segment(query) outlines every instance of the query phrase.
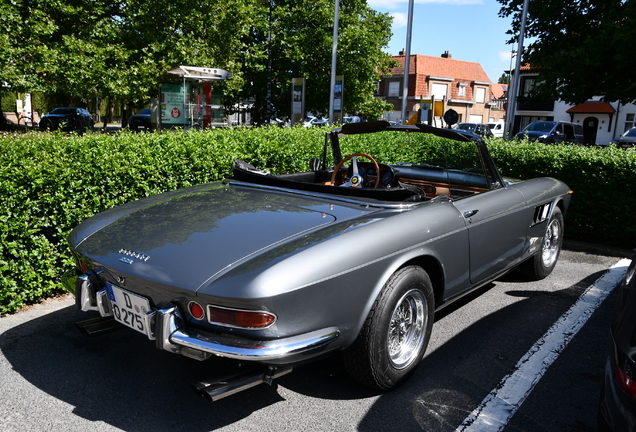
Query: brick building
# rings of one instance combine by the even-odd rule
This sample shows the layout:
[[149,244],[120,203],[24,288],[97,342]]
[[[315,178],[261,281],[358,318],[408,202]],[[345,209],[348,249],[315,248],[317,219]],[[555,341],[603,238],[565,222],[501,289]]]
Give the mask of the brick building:
[[[459,121],[481,123],[496,122],[504,118],[505,113],[497,103],[491,87],[493,84],[479,63],[456,60],[447,51],[439,57],[420,55],[410,55],[407,106],[407,119],[419,111],[421,98],[430,99],[432,95],[437,100],[445,100],[444,112],[452,107],[459,115]],[[402,104],[402,90],[404,75],[405,53],[391,57],[402,65],[391,69],[392,75],[383,77],[379,83],[376,96],[394,105],[394,112],[385,112],[385,119],[399,121],[401,116]],[[436,118],[437,126],[442,126],[441,118]]]

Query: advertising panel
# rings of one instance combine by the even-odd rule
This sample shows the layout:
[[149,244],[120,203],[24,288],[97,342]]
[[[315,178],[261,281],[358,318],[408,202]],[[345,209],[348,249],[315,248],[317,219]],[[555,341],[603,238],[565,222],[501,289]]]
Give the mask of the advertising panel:
[[292,78],[292,96],[291,119],[291,124],[292,126],[297,123],[302,123],[304,117],[304,113],[305,87],[305,78]]
[[334,95],[333,114],[334,118],[332,120],[333,123],[342,124],[343,120],[343,84],[344,80],[342,75],[337,75],[335,78]]
[[161,84],[161,98],[160,102],[161,106],[161,121],[162,125],[177,125],[184,126],[187,122],[187,105],[189,104],[190,94],[190,84]]

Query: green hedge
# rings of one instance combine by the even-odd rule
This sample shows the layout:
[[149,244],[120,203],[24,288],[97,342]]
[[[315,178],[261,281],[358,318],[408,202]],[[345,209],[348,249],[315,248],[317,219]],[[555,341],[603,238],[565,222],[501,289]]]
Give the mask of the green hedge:
[[[92,134],[81,136],[56,133],[0,134],[0,313],[7,313],[61,291],[63,275],[73,267],[65,238],[73,227],[91,215],[120,204],[165,191],[202,183],[217,181],[229,175],[233,159],[241,159],[277,173],[307,170],[309,158],[322,155],[325,129],[281,128],[261,128],[139,134],[123,132],[114,135]],[[636,218],[630,210],[636,208],[633,194],[628,193],[628,185],[636,184],[636,152],[631,150],[606,149],[509,143],[494,139],[489,147],[503,174],[525,179],[546,174],[566,181],[575,192],[566,223],[566,235],[578,239],[634,247]],[[383,162],[420,162],[423,158],[419,141],[434,141],[440,138],[419,135],[408,137],[365,135],[362,147],[345,139],[342,144],[344,154],[362,150]]]

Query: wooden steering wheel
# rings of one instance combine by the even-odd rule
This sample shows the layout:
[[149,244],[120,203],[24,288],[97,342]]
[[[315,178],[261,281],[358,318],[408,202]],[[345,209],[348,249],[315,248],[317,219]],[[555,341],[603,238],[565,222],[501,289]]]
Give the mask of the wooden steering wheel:
[[358,171],[357,160],[356,158],[361,156],[366,158],[373,162],[374,166],[376,170],[376,180],[373,188],[378,188],[380,184],[380,171],[379,166],[376,160],[371,156],[367,154],[363,153],[355,153],[347,156],[338,163],[333,172],[331,179],[331,184],[335,185],[336,178],[342,166],[348,161],[353,158],[353,174],[348,182],[347,182],[339,186],[350,187],[362,187],[363,181],[364,179],[360,176]]

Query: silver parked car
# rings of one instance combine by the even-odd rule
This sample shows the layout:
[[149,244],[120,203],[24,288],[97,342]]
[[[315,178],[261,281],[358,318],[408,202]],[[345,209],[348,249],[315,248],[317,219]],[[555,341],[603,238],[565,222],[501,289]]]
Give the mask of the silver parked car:
[[636,128],[631,128],[623,133],[620,137],[613,140],[613,142],[617,147],[622,148],[630,148],[636,145]]
[[[563,238],[564,219],[571,197],[567,184],[552,178],[512,181],[502,178],[482,138],[474,134],[425,126],[393,126],[383,122],[349,123],[328,133],[321,159],[310,160],[311,171],[275,175],[238,160],[232,177],[221,183],[204,184],[136,201],[91,217],[74,229],[69,239],[79,272],[75,290],[77,308],[96,312],[145,335],[160,349],[203,361],[216,355],[256,366],[249,375],[197,386],[203,395],[214,400],[251,385],[270,381],[298,364],[332,353],[342,352],[347,371],[358,381],[375,389],[390,390],[408,377],[422,359],[429,341],[435,312],[520,265],[531,280],[548,277],[557,262]],[[385,164],[359,149],[343,157],[340,145],[355,148],[356,140],[372,132],[392,141],[402,135],[409,146],[420,145],[420,163]],[[418,140],[426,134],[433,134],[448,139]]]

